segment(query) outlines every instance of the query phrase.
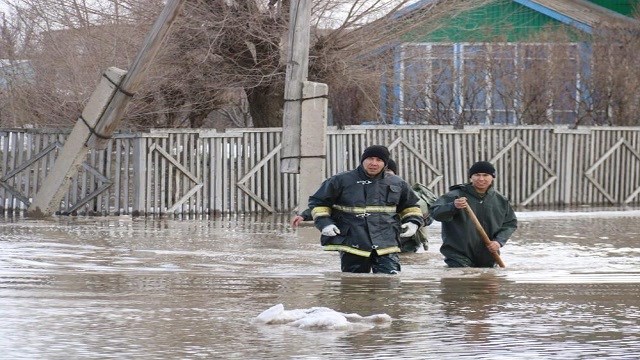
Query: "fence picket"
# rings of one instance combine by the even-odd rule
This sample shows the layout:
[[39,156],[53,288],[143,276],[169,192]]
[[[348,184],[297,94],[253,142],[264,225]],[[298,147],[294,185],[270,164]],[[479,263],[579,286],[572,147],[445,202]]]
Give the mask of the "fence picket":
[[[449,126],[368,125],[327,129],[326,172],[322,178],[359,166],[359,155],[367,145],[380,144],[390,146],[392,155],[398,164],[400,175],[410,182],[429,184],[436,193],[444,193],[451,185],[467,181],[467,169],[476,160],[493,160],[498,170],[496,188],[507,195],[514,204],[525,207],[579,205],[640,205],[640,127],[586,127],[575,129],[559,126],[469,126],[463,129],[453,129]],[[85,166],[73,178],[60,206],[61,213],[77,206],[77,214],[136,215],[162,214],[170,210],[176,215],[287,212],[306,208],[306,199],[297,199],[297,175],[279,173],[280,160],[281,128],[267,129],[235,129],[220,133],[213,130],[154,130],[144,133],[116,134],[105,150],[89,152]],[[57,142],[63,144],[69,132],[28,129],[0,129],[0,211],[23,212],[40,187],[58,155]],[[105,180],[102,175],[114,184],[107,190],[100,192]]]

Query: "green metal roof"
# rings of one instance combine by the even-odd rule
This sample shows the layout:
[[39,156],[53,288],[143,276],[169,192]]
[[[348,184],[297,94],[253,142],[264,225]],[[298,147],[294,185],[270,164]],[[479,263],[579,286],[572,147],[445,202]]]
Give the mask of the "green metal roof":
[[565,25],[545,15],[518,4],[510,0],[498,0],[490,4],[468,11],[446,20],[439,29],[423,35],[418,31],[412,33],[417,35],[409,35],[402,41],[413,42],[473,42],[496,41],[522,41],[530,38],[544,29],[566,29]]
[[631,17],[635,15],[640,15],[637,11],[640,11],[640,0],[587,0],[590,2],[614,11],[623,15]]
[[[512,42],[519,41],[531,41],[539,38],[541,34],[562,32],[570,39],[574,41],[586,36],[583,32],[552,17],[511,0],[497,0],[489,4],[444,20],[438,29],[427,33],[416,31],[404,37],[401,41],[408,42],[479,42],[502,41]],[[633,14],[638,5],[640,0],[592,0],[593,3],[627,16]]]

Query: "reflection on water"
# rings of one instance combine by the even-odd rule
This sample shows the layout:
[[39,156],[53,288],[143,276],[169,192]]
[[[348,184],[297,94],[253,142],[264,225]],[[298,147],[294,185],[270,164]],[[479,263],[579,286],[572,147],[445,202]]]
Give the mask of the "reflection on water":
[[[317,230],[309,226],[291,230],[286,217],[237,217],[187,220],[112,218],[65,218],[46,220],[3,219],[0,223],[0,359],[189,359],[212,358],[239,359],[325,358],[336,359],[442,359],[466,357],[481,359],[637,359],[640,352],[640,235],[637,225],[640,211],[620,213],[522,213],[520,228],[502,253],[508,269],[446,269],[437,250],[440,244],[438,223],[431,226],[429,252],[402,255],[403,271],[399,276],[340,273],[338,254],[320,251]],[[311,330],[282,325],[255,324],[254,317],[277,303],[290,310],[320,307],[361,315],[388,314],[393,320],[389,326],[354,330]]]

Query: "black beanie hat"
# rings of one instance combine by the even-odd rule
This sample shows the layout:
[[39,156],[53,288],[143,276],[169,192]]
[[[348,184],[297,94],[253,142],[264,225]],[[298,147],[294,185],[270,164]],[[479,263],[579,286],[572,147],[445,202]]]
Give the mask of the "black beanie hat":
[[474,163],[469,170],[468,175],[470,179],[473,174],[482,173],[484,173],[492,175],[492,177],[496,178],[496,171],[493,165],[490,163],[486,161],[479,161],[475,163]]
[[387,169],[393,172],[393,173],[397,175],[398,173],[397,165],[396,163],[393,159],[389,159],[387,163]]
[[386,165],[389,161],[390,154],[389,150],[384,146],[380,145],[373,145],[366,148],[363,152],[360,160],[361,164],[366,158],[371,157],[376,157],[382,160]]

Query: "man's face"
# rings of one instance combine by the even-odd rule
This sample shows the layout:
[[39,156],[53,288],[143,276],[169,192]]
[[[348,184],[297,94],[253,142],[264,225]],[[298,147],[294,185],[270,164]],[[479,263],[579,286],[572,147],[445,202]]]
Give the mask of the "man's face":
[[385,166],[385,164],[383,160],[377,157],[367,157],[369,158],[365,158],[362,164],[365,171],[369,176],[373,177],[377,175],[382,172]]
[[494,179],[491,174],[483,173],[476,173],[471,176],[471,181],[472,185],[479,193],[483,193],[487,191],[491,185]]

